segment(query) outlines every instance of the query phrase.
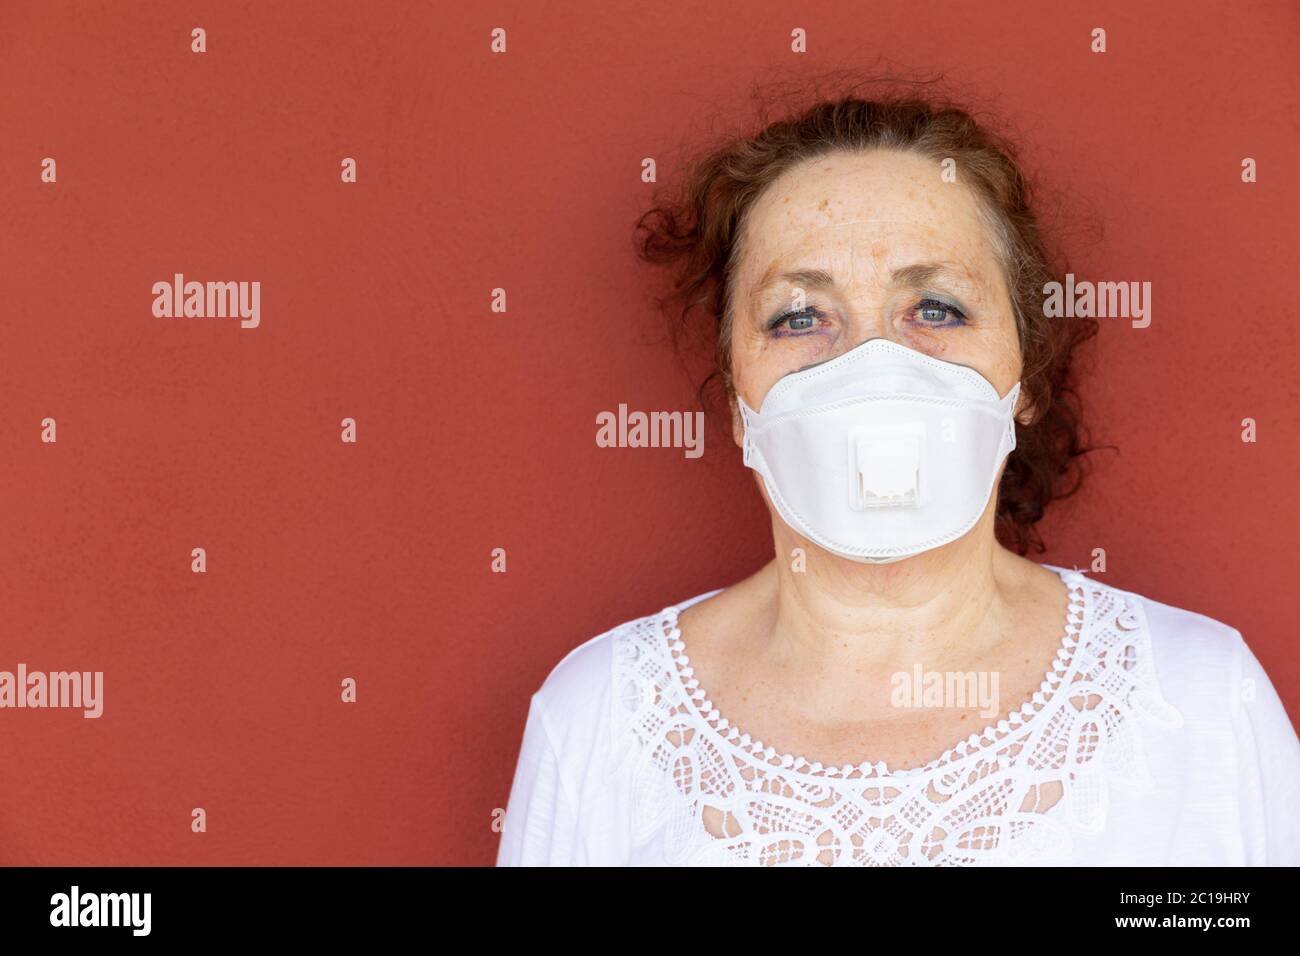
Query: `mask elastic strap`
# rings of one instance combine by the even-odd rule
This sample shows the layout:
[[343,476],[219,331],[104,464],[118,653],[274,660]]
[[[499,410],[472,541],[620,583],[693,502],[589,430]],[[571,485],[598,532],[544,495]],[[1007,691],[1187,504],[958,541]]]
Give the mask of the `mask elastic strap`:
[[744,433],[742,447],[742,462],[744,466],[752,468],[756,450],[751,437],[751,431],[754,426],[752,420],[757,417],[757,413],[748,408],[744,400],[736,395],[737,404],[741,414]]
[[1017,446],[1015,427],[1015,409],[1021,389],[1021,383],[1017,382],[1004,398],[1000,402],[1002,416],[1007,424],[1001,440],[1002,450],[1000,455],[1009,455]]

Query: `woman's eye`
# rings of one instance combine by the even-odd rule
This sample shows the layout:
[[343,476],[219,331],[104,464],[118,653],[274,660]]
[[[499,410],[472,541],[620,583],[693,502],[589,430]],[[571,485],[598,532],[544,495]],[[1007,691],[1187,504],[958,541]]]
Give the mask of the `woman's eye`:
[[920,324],[934,326],[959,325],[965,323],[966,317],[962,311],[953,305],[934,299],[921,299],[911,311],[920,319]]
[[820,313],[815,307],[808,307],[803,309],[789,311],[779,315],[769,323],[769,331],[784,326],[790,330],[796,332],[802,332],[810,330],[816,326]]

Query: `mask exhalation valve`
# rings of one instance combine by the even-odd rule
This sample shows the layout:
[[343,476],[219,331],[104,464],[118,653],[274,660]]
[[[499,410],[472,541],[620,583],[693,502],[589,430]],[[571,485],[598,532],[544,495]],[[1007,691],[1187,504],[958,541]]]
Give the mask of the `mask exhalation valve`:
[[850,478],[850,507],[856,510],[915,507],[920,503],[922,452],[925,442],[925,424],[919,423],[863,426],[855,429],[849,434]]

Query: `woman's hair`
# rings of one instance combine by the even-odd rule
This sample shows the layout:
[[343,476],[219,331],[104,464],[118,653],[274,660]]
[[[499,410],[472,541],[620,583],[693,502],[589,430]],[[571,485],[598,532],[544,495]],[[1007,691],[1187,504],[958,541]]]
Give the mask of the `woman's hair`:
[[721,380],[728,400],[735,396],[730,364],[733,274],[740,260],[744,222],[754,203],[783,172],[810,159],[837,151],[902,150],[940,161],[955,160],[957,179],[973,191],[1000,255],[1016,321],[1023,360],[1022,393],[1036,411],[1031,425],[1015,424],[1017,443],[1000,481],[996,525],[999,536],[1023,556],[1033,543],[1040,552],[1045,548],[1034,527],[1050,502],[1077,492],[1085,473],[1078,458],[1090,449],[1083,440],[1077,394],[1070,385],[1071,359],[1077,346],[1097,332],[1096,320],[1044,315],[1044,284],[1058,279],[1030,207],[1030,187],[1017,163],[1015,147],[961,108],[908,94],[865,99],[848,95],[820,101],[791,118],[771,122],[754,135],[731,138],[696,162],[675,197],[657,203],[637,221],[637,250],[645,261],[674,266],[674,290],[658,303],[670,313],[672,340],[679,349],[685,337],[714,341],[715,369],[700,385],[698,397],[707,406],[706,390]]

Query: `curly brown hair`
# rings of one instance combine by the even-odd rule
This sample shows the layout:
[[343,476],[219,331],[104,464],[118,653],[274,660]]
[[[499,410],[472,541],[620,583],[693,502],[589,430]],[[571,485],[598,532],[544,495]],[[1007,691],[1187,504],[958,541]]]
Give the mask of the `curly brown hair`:
[[636,227],[638,254],[647,262],[674,267],[673,291],[658,302],[669,314],[673,342],[680,349],[686,334],[714,342],[714,371],[699,385],[698,398],[707,408],[709,388],[721,380],[729,404],[735,395],[730,365],[732,275],[739,260],[746,211],[784,171],[832,151],[905,150],[936,160],[955,159],[960,177],[977,198],[997,244],[1015,316],[1023,359],[1022,391],[1036,413],[1029,424],[1016,423],[1017,446],[1009,458],[998,489],[997,536],[1021,555],[1045,547],[1035,527],[1049,502],[1075,494],[1085,477],[1080,457],[1091,449],[1083,435],[1078,397],[1070,376],[1075,349],[1098,331],[1095,319],[1044,316],[1044,284],[1061,278],[1063,270],[1054,269],[1030,204],[1030,185],[1020,169],[1013,144],[958,105],[913,95],[860,96],[853,94],[821,100],[787,118],[764,124],[759,133],[730,137],[694,163],[678,191],[641,215]]

